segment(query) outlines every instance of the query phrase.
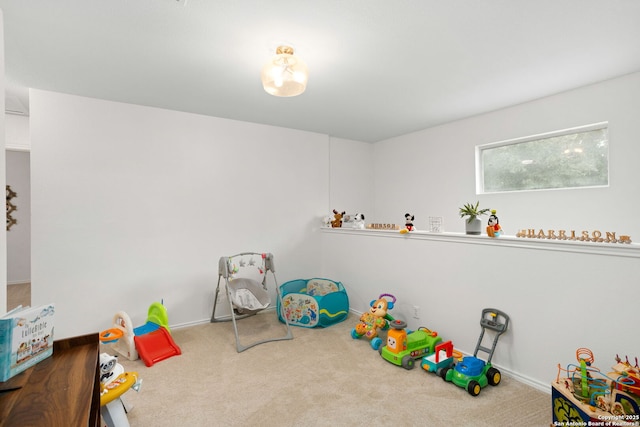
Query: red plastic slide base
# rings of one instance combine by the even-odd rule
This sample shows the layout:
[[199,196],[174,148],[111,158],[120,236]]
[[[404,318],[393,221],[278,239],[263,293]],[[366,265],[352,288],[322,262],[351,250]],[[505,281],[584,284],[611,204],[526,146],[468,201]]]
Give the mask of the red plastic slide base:
[[147,367],[151,367],[154,364],[173,356],[181,354],[181,350],[173,340],[170,333],[162,326],[156,330],[146,334],[138,336],[134,336],[135,343],[139,356],[144,362]]

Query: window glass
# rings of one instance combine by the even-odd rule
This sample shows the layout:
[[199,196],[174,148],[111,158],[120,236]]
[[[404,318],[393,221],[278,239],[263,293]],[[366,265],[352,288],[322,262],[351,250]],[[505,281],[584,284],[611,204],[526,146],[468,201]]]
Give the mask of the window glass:
[[479,175],[477,185],[479,193],[487,193],[532,190],[607,186],[609,182],[608,157],[608,133],[607,122],[598,124],[530,137],[479,146],[476,151]]

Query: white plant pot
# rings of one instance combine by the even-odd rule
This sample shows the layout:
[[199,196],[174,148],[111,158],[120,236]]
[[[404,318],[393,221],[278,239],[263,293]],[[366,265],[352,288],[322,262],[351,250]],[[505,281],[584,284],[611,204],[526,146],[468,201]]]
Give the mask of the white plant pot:
[[465,220],[465,222],[466,234],[471,235],[481,235],[482,227],[482,221],[477,217],[474,219],[470,221],[472,222],[468,222],[468,220]]

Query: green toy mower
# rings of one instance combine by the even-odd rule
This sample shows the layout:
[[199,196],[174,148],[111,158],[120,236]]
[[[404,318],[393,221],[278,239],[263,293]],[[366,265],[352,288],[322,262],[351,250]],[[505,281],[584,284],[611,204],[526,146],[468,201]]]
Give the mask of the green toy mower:
[[[501,374],[499,370],[491,365],[491,361],[499,336],[503,334],[507,329],[509,321],[508,315],[501,311],[496,309],[484,309],[482,315],[480,323],[482,330],[473,356],[466,356],[452,368],[441,369],[440,374],[443,379],[465,389],[473,396],[480,394],[481,389],[489,385],[495,386],[499,384],[501,380]],[[494,331],[495,335],[491,348],[482,346],[482,342],[484,334],[487,329]],[[486,362],[476,356],[479,351],[487,352],[489,356]]]

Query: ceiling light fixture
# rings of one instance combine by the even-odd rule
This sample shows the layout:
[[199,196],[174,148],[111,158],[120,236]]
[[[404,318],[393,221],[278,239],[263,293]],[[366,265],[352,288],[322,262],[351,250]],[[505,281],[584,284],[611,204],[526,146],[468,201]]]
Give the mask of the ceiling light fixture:
[[308,69],[306,63],[298,57],[293,57],[294,49],[289,46],[279,46],[276,50],[276,55],[269,60],[262,69],[261,78],[263,85],[265,91],[272,95],[282,97],[289,97],[296,96],[304,92],[306,88],[308,77]]

